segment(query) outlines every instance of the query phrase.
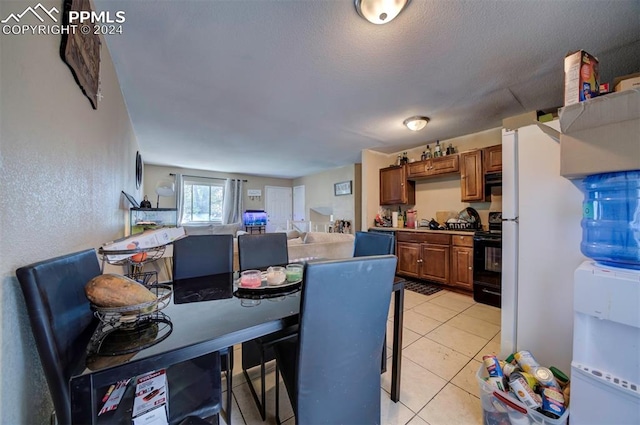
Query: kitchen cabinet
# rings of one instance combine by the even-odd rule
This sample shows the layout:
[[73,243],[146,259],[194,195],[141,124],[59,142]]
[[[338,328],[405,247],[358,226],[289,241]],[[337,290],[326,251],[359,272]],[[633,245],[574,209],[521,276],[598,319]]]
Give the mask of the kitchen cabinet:
[[420,272],[420,258],[421,260],[420,244],[409,242],[403,242],[397,241],[396,251],[398,259],[397,268],[397,272],[405,276],[419,278]]
[[461,194],[461,202],[471,202],[484,201],[484,179],[482,150],[481,149],[460,153]]
[[415,182],[407,180],[407,174],[406,165],[400,166],[391,166],[380,170],[380,205],[393,205],[404,204],[415,205]]
[[397,250],[398,262],[397,273],[401,275],[423,279],[448,285],[450,282],[450,251],[451,235],[447,234],[437,233],[409,232],[403,231],[397,233]]
[[422,243],[421,246],[421,270],[420,277],[424,279],[448,285],[449,281],[450,268],[449,264],[450,250],[449,244]]
[[502,145],[495,145],[483,149],[484,163],[484,173],[502,172]]
[[407,165],[408,171],[408,178],[411,179],[445,175],[459,172],[459,158],[458,154],[451,155],[414,162]]
[[451,258],[451,284],[471,292],[473,288],[473,236],[461,235],[452,235]]

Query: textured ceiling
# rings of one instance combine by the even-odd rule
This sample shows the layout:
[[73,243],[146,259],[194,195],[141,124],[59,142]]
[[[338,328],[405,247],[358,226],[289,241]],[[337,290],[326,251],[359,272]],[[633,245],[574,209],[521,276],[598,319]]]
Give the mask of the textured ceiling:
[[[293,178],[360,161],[361,150],[367,148],[389,153],[432,142],[500,126],[502,118],[530,111],[560,106],[563,101],[563,58],[568,52],[583,49],[599,58],[601,79],[610,82],[617,76],[640,71],[640,1],[534,0],[413,0],[395,20],[385,25],[372,25],[358,15],[351,0],[306,0],[221,1],[95,0],[97,10],[127,12],[122,33],[106,37],[145,162],[198,169]],[[424,130],[410,133],[401,123],[411,115],[426,115],[432,120]]]

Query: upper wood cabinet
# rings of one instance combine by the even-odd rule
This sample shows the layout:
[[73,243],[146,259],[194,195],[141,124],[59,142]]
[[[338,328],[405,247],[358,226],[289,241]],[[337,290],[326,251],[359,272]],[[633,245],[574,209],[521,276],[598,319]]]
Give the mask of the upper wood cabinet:
[[484,173],[502,172],[502,145],[495,145],[483,149],[484,159]]
[[428,177],[454,173],[459,173],[459,158],[458,154],[454,154],[436,158],[426,159],[428,160],[414,162],[407,165],[408,171],[408,178],[411,179]]
[[461,190],[461,202],[469,202],[482,201],[485,199],[484,194],[484,177],[482,156],[483,151],[480,149],[461,153],[460,158]]
[[401,166],[391,166],[380,170],[380,205],[415,204],[415,182],[407,180],[407,176],[406,165]]

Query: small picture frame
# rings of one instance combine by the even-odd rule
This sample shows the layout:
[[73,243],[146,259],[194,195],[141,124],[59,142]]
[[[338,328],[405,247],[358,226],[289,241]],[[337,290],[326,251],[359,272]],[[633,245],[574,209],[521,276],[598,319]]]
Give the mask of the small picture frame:
[[336,183],[334,185],[334,195],[337,196],[348,195],[352,194],[352,181],[346,181],[342,182]]

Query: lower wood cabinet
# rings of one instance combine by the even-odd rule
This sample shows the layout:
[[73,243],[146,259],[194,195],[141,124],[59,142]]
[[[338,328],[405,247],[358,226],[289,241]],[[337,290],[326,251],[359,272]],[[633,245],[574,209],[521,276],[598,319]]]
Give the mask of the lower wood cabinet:
[[451,258],[451,284],[460,288],[471,291],[473,288],[473,236],[461,235],[452,235]]
[[420,278],[444,284],[449,284],[449,274],[450,269],[449,264],[449,260],[450,248],[448,244],[444,245],[428,243],[423,243],[421,246],[421,269]]
[[396,233],[397,242],[396,251],[398,258],[397,274],[404,276],[426,280],[471,291],[473,282],[473,235],[454,235],[450,234],[402,231]]
[[404,276],[419,278],[420,274],[420,270],[421,252],[419,243],[407,242],[403,242],[397,241],[396,254],[398,258],[397,269],[398,273]]

